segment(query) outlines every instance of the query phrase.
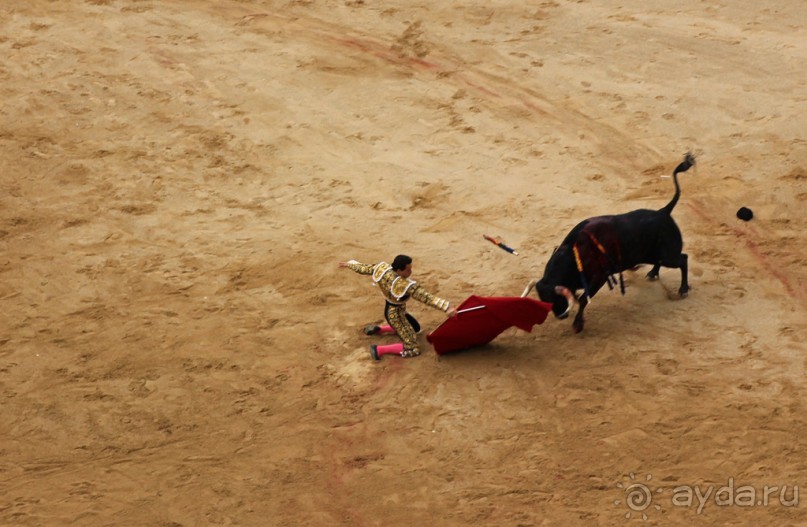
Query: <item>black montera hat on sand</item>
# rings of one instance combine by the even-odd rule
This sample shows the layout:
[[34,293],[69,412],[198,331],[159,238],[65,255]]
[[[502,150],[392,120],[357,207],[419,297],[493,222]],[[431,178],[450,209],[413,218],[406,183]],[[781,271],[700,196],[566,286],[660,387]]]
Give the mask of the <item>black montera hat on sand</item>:
[[750,221],[753,217],[753,212],[748,208],[743,206],[737,211],[736,216],[740,219],[744,221]]

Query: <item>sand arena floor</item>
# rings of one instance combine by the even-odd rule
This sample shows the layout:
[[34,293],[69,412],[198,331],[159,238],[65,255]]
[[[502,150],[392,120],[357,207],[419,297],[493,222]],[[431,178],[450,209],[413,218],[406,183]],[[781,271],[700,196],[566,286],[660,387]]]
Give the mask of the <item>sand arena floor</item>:
[[[4,0],[0,13],[0,526],[270,526],[807,525],[804,505],[793,504],[793,486],[807,486],[805,399],[807,142],[807,13],[803,2],[615,0],[509,2],[105,0]],[[336,266],[349,258],[370,262],[404,253],[415,257],[414,279],[455,303],[470,295],[519,295],[569,229],[586,216],[664,206],[673,194],[670,172],[691,148],[700,164],[681,178],[683,195],[674,212],[690,258],[690,297],[676,300],[680,272],[663,269],[659,283],[644,281],[645,270],[627,274],[627,296],[603,290],[593,301],[584,333],[573,336],[570,321],[549,320],[529,334],[510,329],[487,347],[438,358],[425,342],[421,358],[369,360],[369,343],[395,340],[365,337],[360,328],[381,318],[383,302],[368,280]],[[737,499],[730,505],[673,502],[675,487],[716,491],[731,481]],[[429,331],[443,314],[414,303],[410,309]],[[515,258],[482,239],[483,234],[501,236],[522,254]],[[628,499],[639,483],[652,494],[644,506]],[[739,206],[751,207],[756,217],[746,224],[734,217]],[[761,503],[765,485],[790,489]],[[741,485],[757,491],[755,502],[739,500]]]

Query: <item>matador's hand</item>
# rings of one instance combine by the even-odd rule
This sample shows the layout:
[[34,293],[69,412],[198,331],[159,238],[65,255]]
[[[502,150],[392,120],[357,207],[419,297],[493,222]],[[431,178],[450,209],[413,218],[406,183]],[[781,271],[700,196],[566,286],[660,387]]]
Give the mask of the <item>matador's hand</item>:
[[339,262],[338,266],[339,268],[343,268],[348,267],[348,263],[344,262]]
[[448,316],[449,317],[453,317],[457,315],[457,309],[454,307],[452,307],[446,312]]

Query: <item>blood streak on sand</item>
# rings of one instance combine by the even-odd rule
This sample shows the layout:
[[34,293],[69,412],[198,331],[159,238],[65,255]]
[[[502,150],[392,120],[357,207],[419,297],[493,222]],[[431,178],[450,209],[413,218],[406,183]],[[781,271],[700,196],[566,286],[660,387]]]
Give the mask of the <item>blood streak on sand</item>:
[[[764,268],[769,274],[779,280],[783,285],[788,295],[797,299],[804,299],[804,289],[800,287],[798,289],[793,286],[788,276],[781,272],[777,266],[771,262],[769,258],[762,251],[757,243],[749,237],[749,233],[745,230],[727,224],[723,224],[744,241],[749,251]],[[702,218],[710,222],[716,221],[712,218],[698,206],[692,203],[688,203],[689,207]]]
[[365,52],[384,60],[388,62],[397,63],[405,63],[417,65],[425,69],[438,69],[438,65],[434,63],[424,60],[418,57],[401,56],[386,48],[381,45],[367,40],[361,41],[354,38],[334,38],[333,40],[344,46]]
[[[365,40],[360,41],[356,39],[334,38],[333,40],[341,45],[364,52],[391,63],[400,64],[412,65],[428,70],[437,70],[443,72],[451,72],[456,71],[459,67],[447,67],[416,57],[402,56],[378,44]],[[497,98],[502,98],[500,94],[461,75],[457,75],[456,79],[473,89],[490,97]],[[524,103],[537,110],[538,108],[528,103]]]
[[463,82],[474,89],[486,94],[492,97],[496,97],[497,98],[502,97],[498,93],[494,92],[487,88],[479,85],[467,79],[462,78]]
[[[532,94],[522,89],[508,85],[506,79],[494,79],[491,85],[500,87],[499,92],[471,78],[475,77],[474,71],[465,69],[462,64],[456,64],[449,60],[440,62],[428,61],[421,58],[399,54],[385,44],[368,39],[363,39],[352,37],[341,37],[330,36],[331,41],[344,47],[374,56],[388,63],[420,68],[424,70],[435,71],[439,74],[445,74],[456,83],[460,83],[491,99],[523,104],[528,110],[544,116],[552,116],[551,112],[535,102],[539,100]],[[582,116],[588,126],[592,125],[592,121]],[[613,134],[614,129],[608,129],[606,133]]]
[[389,365],[385,370],[378,375],[375,384],[375,389],[378,390],[385,388],[393,378],[395,378],[396,374],[401,370],[406,359],[399,359],[393,356],[391,360],[387,361]]

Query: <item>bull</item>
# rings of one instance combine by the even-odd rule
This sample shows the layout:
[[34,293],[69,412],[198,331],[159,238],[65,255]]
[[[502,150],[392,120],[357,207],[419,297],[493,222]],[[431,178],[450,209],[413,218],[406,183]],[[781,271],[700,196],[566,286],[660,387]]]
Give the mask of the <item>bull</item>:
[[629,269],[633,270],[641,264],[648,264],[653,266],[646,276],[648,280],[658,280],[660,267],[681,269],[681,281],[678,293],[681,298],[685,298],[689,292],[688,275],[688,255],[682,252],[683,242],[681,233],[671,214],[681,195],[678,174],[686,171],[695,164],[695,157],[688,152],[672,174],[676,192],[670,202],[659,210],[640,209],[622,214],[599,216],[586,219],[573,228],[555,250],[546,265],[543,277],[539,280],[530,282],[522,296],[527,296],[534,286],[541,301],[552,304],[553,314],[559,319],[567,318],[574,303],[579,303],[579,308],[573,322],[573,331],[578,334],[584,327],[584,311],[591,298],[606,284],[611,288],[619,287],[623,296],[625,291],[622,272]]

